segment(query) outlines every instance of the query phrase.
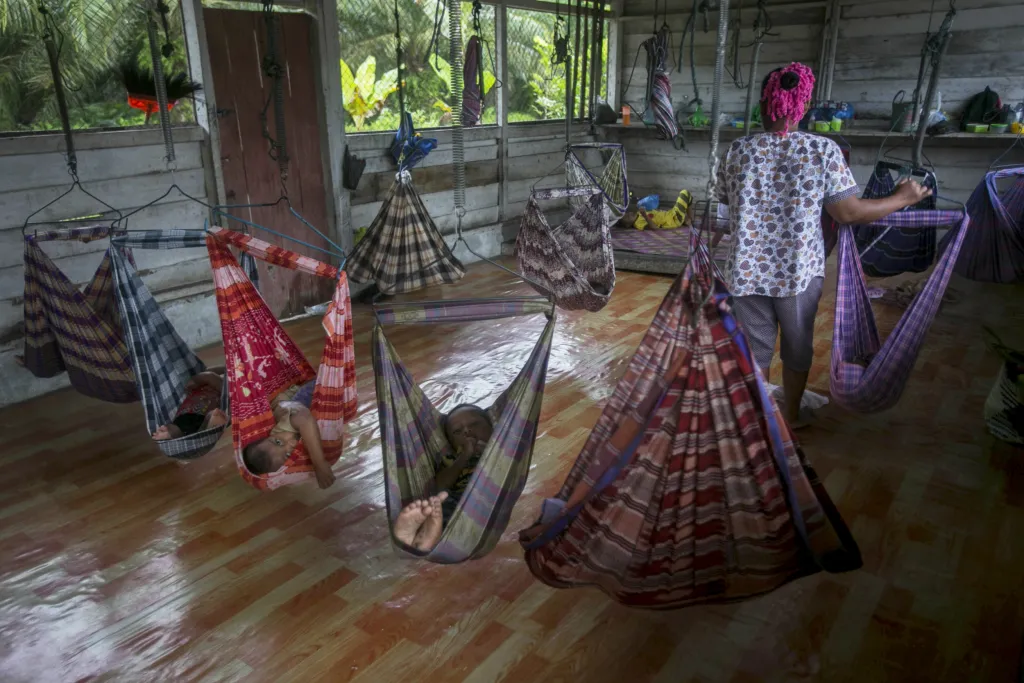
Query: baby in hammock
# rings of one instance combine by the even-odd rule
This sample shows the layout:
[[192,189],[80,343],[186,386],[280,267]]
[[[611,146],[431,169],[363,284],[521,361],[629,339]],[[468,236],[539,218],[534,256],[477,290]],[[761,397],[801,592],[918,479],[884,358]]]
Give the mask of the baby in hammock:
[[224,366],[217,366],[191,377],[186,385],[187,394],[171,423],[158,427],[151,436],[158,441],[174,439],[227,424],[228,420],[227,414],[219,408],[225,373]]
[[320,431],[316,420],[310,411],[315,385],[315,379],[304,384],[287,390],[278,396],[272,405],[275,425],[268,437],[248,445],[243,449],[243,460],[247,469],[255,475],[269,474],[280,469],[300,441],[305,444],[307,453],[313,465],[318,484],[323,490],[329,487],[336,481],[331,467],[324,457]]
[[443,424],[446,437],[451,445],[454,454],[442,461],[444,468],[437,473],[431,488],[433,495],[412,502],[401,511],[394,525],[394,535],[401,542],[422,551],[429,551],[436,545],[446,525],[468,485],[485,447],[491,438],[493,427],[487,412],[470,404],[456,406],[445,418]]

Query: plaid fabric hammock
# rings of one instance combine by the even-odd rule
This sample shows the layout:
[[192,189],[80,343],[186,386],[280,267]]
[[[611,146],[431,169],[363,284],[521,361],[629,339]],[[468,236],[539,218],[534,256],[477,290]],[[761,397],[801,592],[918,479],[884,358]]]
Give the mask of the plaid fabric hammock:
[[[334,267],[244,234],[212,227],[206,241],[211,260],[225,351],[225,362],[229,386],[233,437],[236,464],[243,478],[254,487],[263,490],[314,479],[315,475],[304,444],[300,441],[281,470],[265,475],[256,475],[248,471],[242,457],[243,449],[249,444],[267,437],[274,426],[271,401],[283,391],[317,377],[310,410],[317,421],[326,459],[333,464],[342,454],[345,423],[355,417],[357,405],[354,352],[349,290],[346,275]],[[230,245],[271,264],[323,277],[337,278],[337,286],[323,321],[326,338],[322,359],[316,373],[273,315],[230,251]]]
[[1024,353],[1006,346],[991,330],[986,328],[989,338],[989,347],[1000,356],[1002,363],[995,383],[985,401],[983,413],[989,432],[994,436],[1008,443],[1019,446],[1024,446]]
[[39,243],[49,241],[90,241],[110,236],[110,227],[96,226],[56,230],[25,235],[24,262],[25,277],[24,300],[24,365],[35,377],[48,378],[67,371],[70,384],[81,394],[107,402],[129,403],[139,400],[129,350],[124,339],[114,296],[111,251],[109,247],[91,281],[81,292],[40,248]]
[[671,101],[671,80],[669,74],[668,63],[670,43],[670,31],[666,24],[653,36],[644,42],[647,58],[648,83],[646,97],[648,110],[653,116],[653,121],[659,138],[671,140],[677,136],[679,131]]
[[[162,249],[201,248],[205,246],[206,230],[152,230],[122,234],[112,238],[113,277],[117,303],[137,385],[144,409],[149,433],[172,421],[188,392],[186,385],[190,378],[205,370],[205,366],[179,335],[165,315],[128,257],[131,249]],[[226,426],[211,428],[177,438],[157,441],[157,445],[165,455],[180,459],[194,459],[208,452],[216,445]],[[226,389],[222,392],[221,409],[228,410]]]
[[[1007,284],[1024,281],[1024,166],[986,173],[985,179],[973,192],[967,203],[967,209],[972,221],[972,230],[965,236],[961,254],[954,267],[954,272],[966,278],[977,281]],[[1013,178],[1014,182],[1004,194],[1000,195],[996,182],[1002,178]],[[948,248],[953,233],[946,233],[939,245],[940,253]]]
[[953,241],[941,257],[922,290],[912,302],[884,344],[880,340],[851,227],[845,225],[840,229],[837,291],[831,359],[831,396],[842,406],[850,410],[867,413],[885,410],[896,404],[902,394],[929,329],[938,311],[970,222],[967,216],[958,211],[898,211],[874,224],[933,231],[940,226],[956,225]]
[[359,283],[374,281],[379,290],[388,294],[404,293],[439,284],[457,282],[465,275],[464,266],[447,245],[412,185],[411,176],[408,172],[400,172],[380,210],[361,241],[357,244],[347,259],[346,269],[350,278]]
[[464,62],[462,113],[461,125],[465,127],[475,126],[479,123],[483,107],[483,98],[484,94],[481,88],[480,77],[480,67],[482,60],[482,46],[478,36],[472,36],[467,43]]
[[[581,143],[568,146],[565,161],[567,186],[571,188],[595,188],[601,192],[604,197],[609,214],[609,224],[620,218],[629,206],[629,192],[626,171],[626,158],[624,146],[617,143]],[[588,152],[599,152],[603,159],[607,154],[607,161],[603,160],[600,177],[594,175],[583,158],[589,157]],[[575,209],[586,203],[587,199],[582,195],[570,197],[570,205]]]
[[[861,258],[865,274],[872,277],[887,277],[909,272],[919,273],[928,270],[935,260],[937,239],[935,230],[929,229],[894,227],[881,237],[886,228],[875,225],[855,226],[856,246],[859,251],[867,250]],[[871,199],[889,196],[895,191],[896,183],[889,168],[880,162],[876,167],[866,187],[862,197]],[[932,195],[915,208],[921,209],[935,209],[935,199]],[[923,183],[935,192],[936,188],[934,176],[929,174]]]
[[544,313],[549,319],[526,364],[512,383],[488,410],[495,430],[437,545],[427,554],[405,546],[392,536],[392,543],[404,553],[438,563],[450,564],[480,557],[494,549],[507,525],[511,512],[527,480],[540,413],[546,374],[555,324],[555,313],[549,301],[533,298],[515,298],[397,304],[376,309],[377,322],[373,336],[373,357],[382,439],[389,524],[393,526],[404,505],[425,496],[444,458],[452,451],[443,430],[442,416],[416,384],[383,332],[383,324],[424,324],[469,322]]
[[674,283],[556,498],[545,500],[539,522],[520,534],[526,560],[535,576],[552,587],[596,586],[624,605],[668,610],[699,603],[732,601],[763,594],[797,578],[820,571],[845,571],[860,567],[859,549],[793,437],[758,370],[729,306],[724,283],[714,276],[707,248],[700,243],[695,252],[697,272],[691,262]]
[[[542,286],[541,294],[552,294],[558,306],[568,310],[584,309],[592,312],[600,310],[608,303],[615,285],[616,276],[609,223],[605,214],[604,199],[594,188],[533,190],[527,203],[516,242],[515,253],[521,274],[527,279]],[[578,207],[566,221],[555,228],[551,228],[539,204],[538,200],[567,198],[576,194],[586,194],[590,197],[582,206]]]

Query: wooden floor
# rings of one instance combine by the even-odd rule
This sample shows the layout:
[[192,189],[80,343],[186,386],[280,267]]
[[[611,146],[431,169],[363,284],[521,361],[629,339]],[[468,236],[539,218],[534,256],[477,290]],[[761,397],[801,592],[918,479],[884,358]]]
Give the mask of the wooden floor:
[[[244,484],[234,469],[227,438],[205,459],[185,466],[166,460],[147,439],[140,407],[102,404],[65,391],[0,411],[4,481],[0,491],[0,680],[7,682],[89,681],[516,682],[556,681],[658,683],[772,681],[990,683],[1017,681],[1024,615],[1024,453],[993,443],[981,421],[982,405],[998,364],[982,340],[980,324],[993,324],[1009,341],[1024,342],[1023,289],[954,282],[957,301],[944,308],[899,408],[869,418],[830,409],[802,441],[860,544],[866,566],[850,575],[815,575],[752,602],[663,613],[630,612],[592,590],[554,591],[534,581],[522,561],[515,531],[531,522],[544,495],[555,492],[670,283],[669,278],[622,273],[613,300],[601,314],[560,313],[531,478],[504,541],[489,558],[460,566],[442,567],[398,559],[389,547],[369,343],[368,307],[357,305],[356,330],[360,411],[333,490],[308,486],[260,494]],[[525,359],[543,322],[527,319],[452,327],[395,329],[391,339],[430,396],[446,404],[493,399]],[[445,289],[451,297],[523,291],[499,270],[477,264],[461,284]],[[827,293],[819,318],[814,387],[826,389],[832,298]],[[313,361],[318,360],[319,321],[307,320],[288,326]],[[886,330],[896,314],[885,310]]]

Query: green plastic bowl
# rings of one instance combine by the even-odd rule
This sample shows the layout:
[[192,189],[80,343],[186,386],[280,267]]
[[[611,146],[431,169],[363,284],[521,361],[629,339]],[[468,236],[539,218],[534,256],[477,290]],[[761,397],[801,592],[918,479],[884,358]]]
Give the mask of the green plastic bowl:
[[988,132],[990,126],[986,124],[967,124],[967,132],[974,133],[983,133]]
[[1009,124],[990,124],[989,128],[989,132],[997,134],[1001,134],[1006,132]]

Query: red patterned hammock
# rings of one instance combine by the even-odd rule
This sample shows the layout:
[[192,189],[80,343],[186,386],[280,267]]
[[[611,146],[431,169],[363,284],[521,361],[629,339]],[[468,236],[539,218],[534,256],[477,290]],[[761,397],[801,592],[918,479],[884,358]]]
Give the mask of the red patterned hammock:
[[758,370],[729,306],[724,285],[716,275],[705,246],[696,246],[697,272],[689,264],[671,288],[557,497],[545,501],[540,521],[520,534],[529,568],[542,582],[555,587],[596,586],[624,605],[668,610],[700,603],[738,600],[766,593],[794,579],[823,570],[835,572],[856,569],[862,564],[856,543],[790,433]]
[[[300,442],[281,470],[265,475],[256,475],[248,471],[242,458],[243,449],[249,444],[267,437],[274,426],[271,401],[283,391],[316,377],[316,384],[310,409],[319,426],[325,456],[329,463],[336,462],[342,454],[345,422],[355,417],[357,404],[353,339],[349,290],[346,275],[332,266],[278,247],[244,234],[214,227],[210,229],[207,244],[212,265],[223,338],[232,417],[232,430],[236,464],[243,478],[255,488],[266,490],[313,479],[315,475],[304,445]],[[316,373],[296,345],[287,335],[230,251],[229,244],[271,264],[324,277],[337,278],[337,286],[323,323],[327,337],[319,369]]]

